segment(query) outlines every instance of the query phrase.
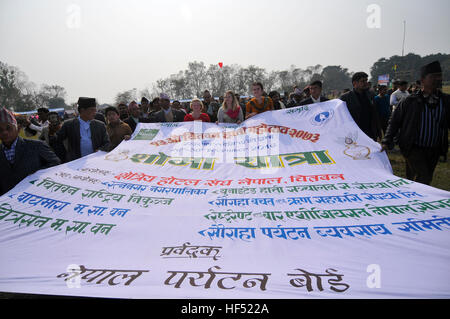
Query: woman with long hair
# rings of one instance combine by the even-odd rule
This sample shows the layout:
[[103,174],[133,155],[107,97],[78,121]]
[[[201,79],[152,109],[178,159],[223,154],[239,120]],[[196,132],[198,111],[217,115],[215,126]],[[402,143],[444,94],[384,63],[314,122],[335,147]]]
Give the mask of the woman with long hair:
[[224,101],[222,105],[218,111],[218,123],[233,123],[240,124],[243,120],[243,113],[238,101],[234,93],[230,90],[225,93],[224,97]]
[[188,114],[184,117],[184,121],[195,121],[210,122],[210,119],[207,113],[203,113],[202,111],[204,107],[202,102],[199,98],[195,98],[191,101],[190,106],[192,112]]

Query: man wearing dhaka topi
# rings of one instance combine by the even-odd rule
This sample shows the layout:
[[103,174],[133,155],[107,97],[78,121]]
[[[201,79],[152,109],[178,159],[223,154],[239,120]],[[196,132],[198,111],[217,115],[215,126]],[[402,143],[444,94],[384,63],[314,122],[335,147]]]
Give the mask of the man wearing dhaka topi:
[[4,194],[13,188],[22,180],[29,175],[39,170],[60,164],[60,160],[56,155],[43,141],[24,139],[18,136],[18,132],[17,121],[12,113],[3,107],[0,111],[0,139],[2,143],[0,146],[0,195]]

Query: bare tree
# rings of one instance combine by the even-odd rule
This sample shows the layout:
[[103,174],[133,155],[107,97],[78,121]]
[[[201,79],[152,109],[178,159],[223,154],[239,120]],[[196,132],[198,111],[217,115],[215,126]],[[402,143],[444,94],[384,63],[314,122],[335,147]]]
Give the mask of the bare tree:
[[27,99],[24,99],[23,91],[27,86],[28,81],[27,77],[24,72],[23,72],[16,67],[10,66],[5,63],[0,62],[0,104],[16,111],[29,110],[34,108]]
[[190,87],[193,94],[197,96],[201,96],[202,92],[207,88],[207,72],[206,67],[203,62],[194,61],[188,64],[188,69],[185,73],[186,79]]
[[127,104],[134,100],[137,101],[137,97],[136,93],[137,89],[135,88],[133,88],[133,89],[121,92],[116,95],[115,102],[116,104],[125,103]]

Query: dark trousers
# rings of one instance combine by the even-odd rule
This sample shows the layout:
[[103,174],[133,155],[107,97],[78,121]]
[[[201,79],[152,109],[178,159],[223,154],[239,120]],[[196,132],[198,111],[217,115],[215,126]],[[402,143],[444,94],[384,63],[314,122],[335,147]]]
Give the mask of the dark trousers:
[[405,156],[406,164],[406,171],[407,179],[415,181],[420,183],[429,185],[431,183],[434,171],[439,159],[440,155],[440,151],[439,147],[435,148],[429,148],[423,147],[413,146],[409,155]]
[[385,134],[387,129],[389,118],[390,117],[384,117],[380,116],[381,127],[382,129],[383,134]]

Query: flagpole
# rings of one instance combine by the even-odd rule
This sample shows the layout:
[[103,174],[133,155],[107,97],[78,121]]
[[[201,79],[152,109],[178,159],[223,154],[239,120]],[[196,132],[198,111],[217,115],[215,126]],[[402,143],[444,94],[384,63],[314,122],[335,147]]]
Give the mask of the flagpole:
[[405,40],[406,26],[406,22],[405,20],[403,21],[404,25],[403,39],[402,52],[402,58],[404,55],[404,50]]

